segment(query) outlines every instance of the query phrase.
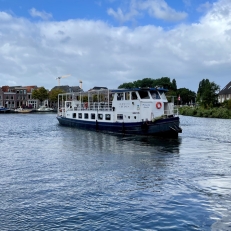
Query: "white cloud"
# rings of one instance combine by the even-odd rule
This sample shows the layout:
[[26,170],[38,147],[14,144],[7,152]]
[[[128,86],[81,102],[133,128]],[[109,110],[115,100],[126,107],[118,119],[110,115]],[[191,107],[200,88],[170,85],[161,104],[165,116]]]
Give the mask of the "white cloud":
[[123,23],[129,21],[134,21],[135,18],[140,15],[140,14],[137,9],[137,5],[136,0],[131,0],[129,7],[129,9],[126,13],[120,8],[116,9],[118,10],[116,11],[111,8],[110,7],[107,11],[108,15],[112,16],[118,21],[121,23]]
[[140,16],[142,12],[148,12],[150,16],[155,18],[160,19],[167,21],[179,21],[184,19],[187,17],[187,13],[183,12],[178,12],[172,8],[168,6],[168,4],[163,0],[144,0],[146,1],[140,0],[132,0],[130,4],[129,10],[125,13],[121,8],[118,8],[117,11],[113,10],[112,8],[108,9],[108,14],[112,16],[117,20],[123,23],[123,22],[135,20],[136,16]]
[[47,20],[51,18],[52,18],[52,14],[48,13],[47,13],[44,11],[40,12],[42,11],[38,11],[34,8],[33,8],[29,10],[30,15],[33,17],[39,17],[43,19],[43,20]]
[[163,0],[148,0],[144,1],[140,1],[139,6],[140,4],[140,9],[145,10],[146,10],[149,12],[150,16],[168,21],[179,21],[186,18],[187,17],[187,13],[183,12],[178,12],[172,8],[168,6],[168,4]]
[[13,17],[5,12],[0,12],[0,21],[8,21],[12,19],[12,18]]
[[0,17],[0,60],[1,69],[0,73],[1,85],[6,85],[12,83],[16,85],[33,85],[44,86],[50,89],[57,84],[56,77],[64,75],[71,74],[68,78],[61,79],[61,85],[68,85],[73,86],[79,84],[79,80],[83,80],[83,89],[87,90],[95,86],[105,86],[111,88],[116,88],[123,83],[145,78],[158,78],[165,76],[176,79],[178,88],[185,87],[197,92],[198,84],[202,79],[207,78],[223,87],[230,81],[231,65],[231,48],[230,44],[231,38],[231,5],[229,0],[219,0],[198,23],[189,25],[182,24],[168,31],[152,25],[136,27],[132,29],[124,26],[114,27],[101,21],[79,20],[71,20],[59,22],[51,21],[44,21],[37,23],[21,18],[16,18],[4,12],[4,18],[8,18],[7,22]]
[[207,11],[212,8],[212,4],[207,1],[208,2],[204,2],[206,3],[200,5],[197,9],[198,12],[202,12]]
[[121,23],[127,22],[128,21],[132,21],[136,15],[138,15],[137,11],[133,10],[135,11],[131,11],[127,13],[123,13],[123,12],[120,7],[119,9],[118,7],[117,11],[115,11],[111,8],[109,8],[107,12],[109,16],[110,15],[112,16]]

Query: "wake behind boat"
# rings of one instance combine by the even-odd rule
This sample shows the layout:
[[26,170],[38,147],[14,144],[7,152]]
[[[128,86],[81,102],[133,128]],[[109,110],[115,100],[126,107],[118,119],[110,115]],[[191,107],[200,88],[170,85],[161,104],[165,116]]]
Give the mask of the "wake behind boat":
[[177,109],[174,109],[174,103],[169,103],[165,95],[166,90],[162,88],[138,88],[136,89],[129,89],[103,90],[83,92],[73,93],[67,93],[59,94],[58,99],[58,109],[59,107],[57,118],[61,125],[106,132],[141,135],[148,135],[177,138],[178,134],[182,132],[182,130],[179,126],[180,122]]

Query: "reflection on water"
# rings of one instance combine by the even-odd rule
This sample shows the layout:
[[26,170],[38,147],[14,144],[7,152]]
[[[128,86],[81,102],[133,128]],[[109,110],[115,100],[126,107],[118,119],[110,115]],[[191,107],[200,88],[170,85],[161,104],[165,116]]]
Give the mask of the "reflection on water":
[[164,153],[179,153],[179,149],[181,144],[182,138],[180,137],[177,139],[167,139],[154,137],[136,136],[131,136],[129,137],[124,137],[123,140],[126,141],[130,142],[133,144],[137,144],[140,146],[152,146],[150,147],[157,149],[155,150],[160,150]]
[[230,120],[222,120],[187,117],[181,117],[183,132],[178,139],[159,139],[151,137],[114,135],[88,131],[59,126],[54,114],[29,114],[25,115],[0,115],[0,139],[1,143],[0,162],[1,185],[0,195],[2,203],[0,205],[0,216],[1,230],[231,230],[230,226],[231,216],[231,198],[230,193],[231,177],[230,124]]

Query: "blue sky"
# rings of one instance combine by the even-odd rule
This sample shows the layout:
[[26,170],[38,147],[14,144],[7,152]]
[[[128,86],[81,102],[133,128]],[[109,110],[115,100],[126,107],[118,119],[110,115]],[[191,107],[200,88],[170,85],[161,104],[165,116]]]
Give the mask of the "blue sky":
[[[175,11],[176,15],[182,13],[180,20],[174,20],[156,17],[148,12],[150,10],[150,6],[144,9],[132,6],[136,2],[148,2],[148,1],[112,0],[28,0],[1,0],[0,10],[11,13],[18,17],[24,17],[33,20],[40,20],[42,16],[35,16],[31,15],[30,10],[35,9],[43,14],[48,16],[49,20],[56,21],[63,21],[71,19],[101,20],[115,26],[119,26],[123,25],[130,26],[141,26],[149,24],[159,25],[165,27],[172,26],[180,21],[185,23],[198,22],[199,18],[210,8],[215,0],[206,1],[204,0],[180,0],[150,1],[151,2],[159,2],[163,5],[159,7],[165,6],[173,11]],[[122,17],[116,18],[112,13],[108,13],[112,10],[117,14],[119,8],[124,15],[129,15],[133,9],[137,10],[137,14],[132,14],[126,21],[120,21]],[[162,12],[167,11],[163,7]]]
[[231,80],[230,74],[231,70],[231,0],[225,0],[88,0],[0,0],[0,66],[0,85],[34,85],[43,86],[49,89],[57,85],[56,77],[63,75],[70,74],[69,78],[61,79],[61,85],[78,85],[80,78],[83,82],[83,89],[87,90],[95,86],[105,86],[111,88],[117,88],[120,84],[146,78],[160,78],[164,76],[176,79],[178,88],[184,87],[197,92],[199,82],[205,77],[223,87]]

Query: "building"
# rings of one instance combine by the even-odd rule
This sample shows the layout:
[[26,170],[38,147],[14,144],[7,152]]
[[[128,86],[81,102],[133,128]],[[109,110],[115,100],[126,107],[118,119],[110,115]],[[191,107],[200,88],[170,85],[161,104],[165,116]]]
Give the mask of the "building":
[[34,99],[32,99],[32,91],[35,89],[37,89],[37,86],[24,86],[26,87],[18,86],[2,86],[0,93],[0,105],[10,109],[14,109],[20,107],[24,107],[37,108],[38,104],[38,100]]
[[60,89],[66,93],[73,92],[79,92],[84,91],[78,86],[71,86],[71,87],[67,85],[63,85],[61,86],[55,86],[55,87],[51,89],[51,91],[56,89]]
[[[32,96],[32,91],[39,88],[36,86],[3,86],[1,87],[0,88],[0,106],[3,106],[10,109],[15,109],[20,107],[25,108],[31,108],[38,109],[40,105],[40,101],[37,99],[33,99]],[[57,86],[52,89],[60,89],[62,90],[66,93],[71,92],[79,92],[84,91],[78,86],[71,86],[65,85],[63,86]],[[47,106],[49,106],[49,102],[48,99],[47,99],[42,102],[42,105]],[[53,106],[55,106],[55,103],[51,102]]]
[[218,97],[218,102],[221,103],[225,101],[226,100],[227,100],[231,99],[231,81],[219,92]]
[[3,99],[3,92],[1,87],[0,89],[0,106],[4,106]]
[[105,90],[109,89],[106,87],[95,87],[89,90],[87,91],[94,91]]

